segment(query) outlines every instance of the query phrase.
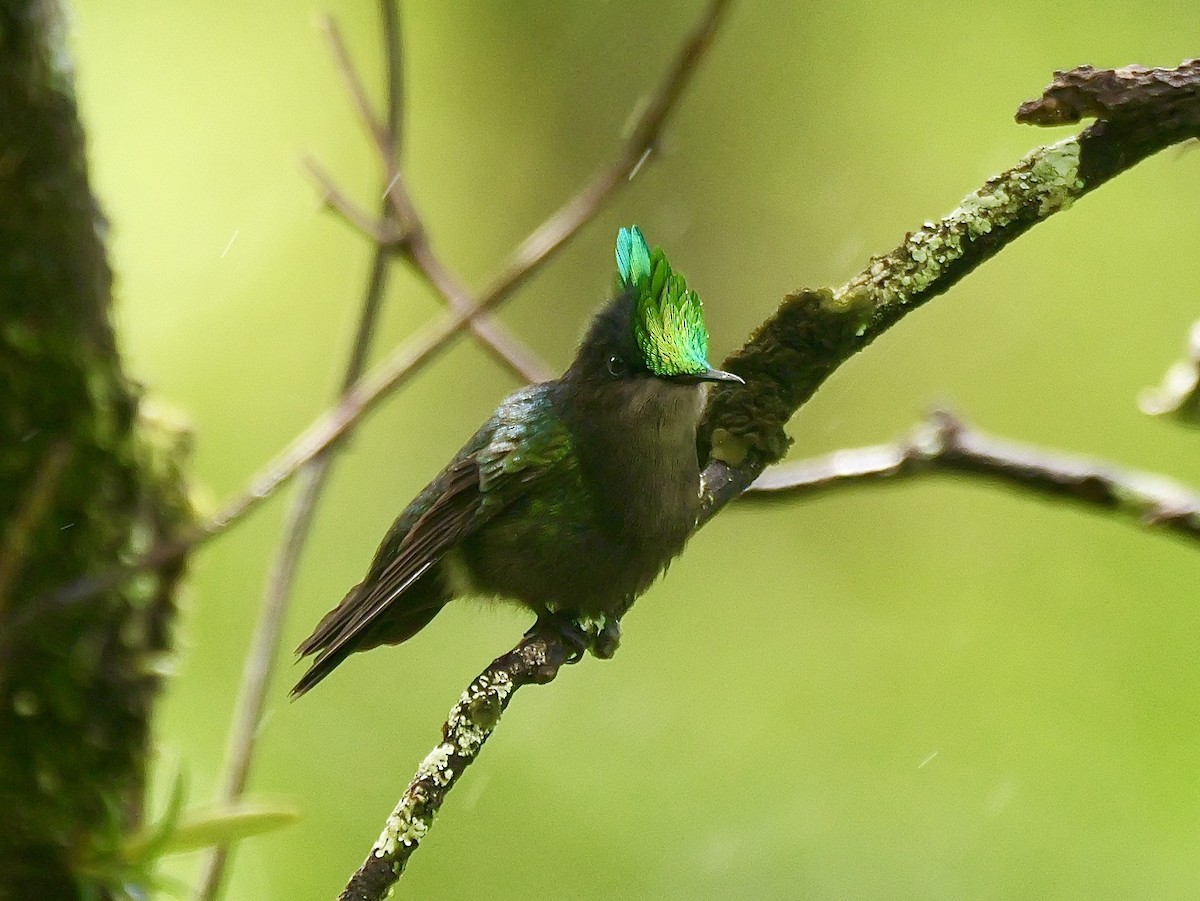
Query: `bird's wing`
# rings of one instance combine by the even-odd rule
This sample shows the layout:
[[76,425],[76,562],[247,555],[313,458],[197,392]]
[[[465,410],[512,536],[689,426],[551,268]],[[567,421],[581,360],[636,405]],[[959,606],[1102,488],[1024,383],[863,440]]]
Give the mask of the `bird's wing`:
[[570,455],[570,433],[553,412],[545,392],[536,388],[518,392],[506,401],[455,458],[399,518],[378,551],[366,578],[325,619],[298,650],[303,656],[319,651],[313,667],[328,659],[342,657],[354,649],[355,640],[393,604],[403,604],[406,591],[450,550],[527,491],[530,482],[558,465]]

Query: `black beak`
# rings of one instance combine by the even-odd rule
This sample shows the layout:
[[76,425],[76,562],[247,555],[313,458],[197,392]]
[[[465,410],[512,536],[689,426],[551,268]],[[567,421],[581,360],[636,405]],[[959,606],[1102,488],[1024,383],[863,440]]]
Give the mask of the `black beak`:
[[719,382],[725,382],[741,384],[745,384],[744,380],[740,377],[730,372],[709,368],[707,371],[694,377],[700,381]]

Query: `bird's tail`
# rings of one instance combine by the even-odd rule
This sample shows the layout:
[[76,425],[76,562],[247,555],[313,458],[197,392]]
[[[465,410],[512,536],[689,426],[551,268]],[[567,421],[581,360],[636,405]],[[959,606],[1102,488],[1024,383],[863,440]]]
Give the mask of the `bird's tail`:
[[344,610],[345,602],[329,612],[309,637],[296,650],[302,656],[317,655],[309,667],[291,691],[292,698],[301,696],[322,680],[352,653],[385,644],[399,644],[414,636],[432,620],[444,605],[444,601],[401,611],[389,610],[387,616],[363,631],[350,642],[339,642],[345,622],[340,613]]

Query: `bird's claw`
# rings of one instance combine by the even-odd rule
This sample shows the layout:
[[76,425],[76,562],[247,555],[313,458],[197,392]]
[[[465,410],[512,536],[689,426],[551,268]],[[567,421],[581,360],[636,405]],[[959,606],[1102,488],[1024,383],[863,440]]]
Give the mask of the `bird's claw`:
[[618,620],[612,619],[606,621],[596,634],[591,643],[591,653],[599,659],[609,659],[613,657],[620,643],[620,624]]
[[579,617],[561,613],[551,612],[540,617],[527,635],[546,625],[563,639],[569,649],[565,664],[578,663],[589,650],[598,659],[610,659],[615,653],[620,641],[620,626],[618,620],[602,617],[598,619]]

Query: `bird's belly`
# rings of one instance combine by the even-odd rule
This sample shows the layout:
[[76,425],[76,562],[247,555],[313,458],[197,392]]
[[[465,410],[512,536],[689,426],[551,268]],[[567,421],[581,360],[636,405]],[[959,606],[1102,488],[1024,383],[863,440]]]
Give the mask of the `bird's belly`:
[[452,581],[455,593],[500,597],[515,600],[537,611],[569,611],[589,615],[622,610],[626,599],[644,591],[682,547],[687,533],[681,530],[679,536],[643,535],[630,539],[593,527],[580,525],[551,527],[521,518],[514,522],[495,521],[463,543],[462,548],[446,560],[445,572]]

